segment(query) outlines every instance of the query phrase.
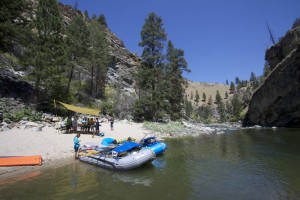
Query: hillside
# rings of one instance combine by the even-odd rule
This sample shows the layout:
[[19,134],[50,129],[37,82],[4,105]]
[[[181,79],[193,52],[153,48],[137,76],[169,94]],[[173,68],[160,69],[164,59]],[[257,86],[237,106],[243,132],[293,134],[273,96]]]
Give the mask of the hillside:
[[[197,90],[200,97],[200,99],[199,106],[206,105],[210,96],[212,97],[212,100],[214,103],[216,95],[218,89],[223,100],[224,101],[226,101],[225,96],[226,91],[230,97],[233,94],[229,94],[229,85],[228,85],[213,83],[198,82],[188,81],[188,86],[186,90],[186,94],[188,98],[189,101],[193,101],[192,102],[195,107],[195,95]],[[206,101],[202,101],[203,99],[203,93],[207,94],[206,95]],[[193,100],[191,100],[191,92],[193,95]]]

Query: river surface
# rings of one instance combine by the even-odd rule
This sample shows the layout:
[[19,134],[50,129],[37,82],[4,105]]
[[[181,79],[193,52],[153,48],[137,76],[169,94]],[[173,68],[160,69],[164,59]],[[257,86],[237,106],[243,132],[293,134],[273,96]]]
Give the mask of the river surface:
[[152,162],[138,169],[123,172],[111,171],[80,162],[73,163],[39,172],[33,172],[21,177],[19,181],[5,183],[0,185],[0,199],[88,199],[129,200],[168,199],[172,200],[203,199],[215,200],[226,199],[256,199],[260,200],[267,199],[300,199],[300,129],[247,129],[243,130],[228,131],[220,135],[204,135],[193,137],[166,140],[168,148],[164,154]]

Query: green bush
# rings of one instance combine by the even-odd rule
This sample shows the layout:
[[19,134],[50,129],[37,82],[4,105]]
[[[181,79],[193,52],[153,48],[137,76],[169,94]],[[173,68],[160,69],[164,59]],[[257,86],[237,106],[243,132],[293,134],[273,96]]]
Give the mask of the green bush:
[[113,106],[113,104],[109,102],[103,102],[103,104],[101,106],[101,111],[103,115],[108,115],[112,116],[113,114],[113,109],[114,111]]
[[29,108],[25,108],[25,109],[18,111],[14,113],[8,113],[4,114],[4,119],[9,119],[10,121],[17,122],[23,119],[24,118],[28,118],[29,121],[40,121],[42,118],[42,113],[41,113]]

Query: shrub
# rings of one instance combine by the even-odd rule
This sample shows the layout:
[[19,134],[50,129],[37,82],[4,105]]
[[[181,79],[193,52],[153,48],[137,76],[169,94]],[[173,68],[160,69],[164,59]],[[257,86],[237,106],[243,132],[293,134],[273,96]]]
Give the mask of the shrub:
[[29,121],[40,121],[42,118],[42,113],[41,113],[29,108],[25,108],[25,109],[12,113],[10,113],[4,114],[4,119],[9,119],[10,121],[17,122],[23,119],[24,118],[28,118]]

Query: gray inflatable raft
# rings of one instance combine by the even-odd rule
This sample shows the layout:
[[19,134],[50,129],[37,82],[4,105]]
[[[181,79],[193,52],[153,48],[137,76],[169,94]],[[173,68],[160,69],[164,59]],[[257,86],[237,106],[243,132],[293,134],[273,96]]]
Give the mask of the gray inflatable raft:
[[[128,143],[121,146],[108,152],[100,152],[93,155],[85,156],[84,155],[80,156],[79,155],[79,160],[86,163],[109,169],[118,170],[128,170],[140,167],[141,166],[146,163],[151,161],[155,158],[155,154],[153,150],[144,148],[140,149],[132,148],[128,147]],[[129,144],[130,145],[132,146],[132,144]]]

